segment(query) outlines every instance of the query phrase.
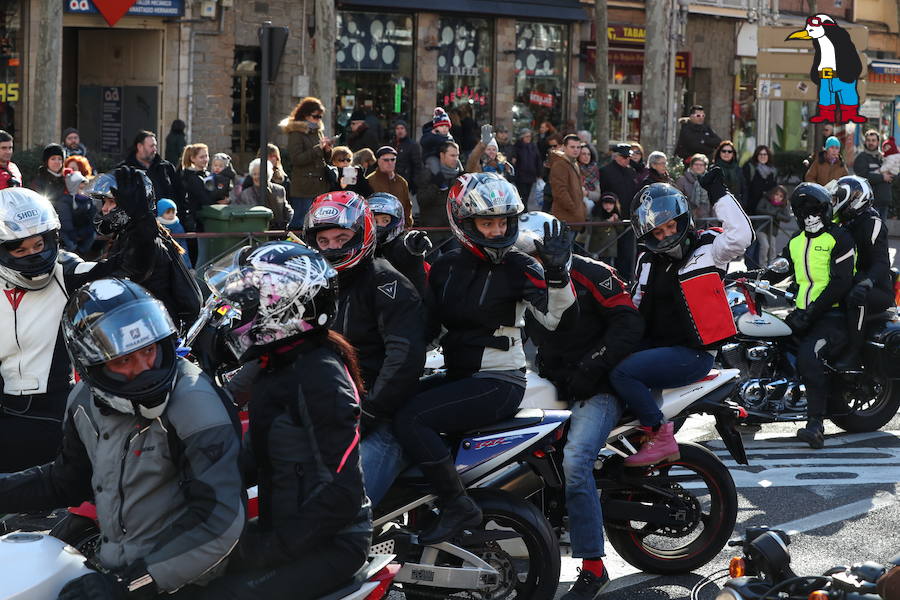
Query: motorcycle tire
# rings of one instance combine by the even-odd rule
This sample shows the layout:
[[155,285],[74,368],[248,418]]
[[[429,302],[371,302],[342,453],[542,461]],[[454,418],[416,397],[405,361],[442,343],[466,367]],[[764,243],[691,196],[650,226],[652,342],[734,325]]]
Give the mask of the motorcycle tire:
[[49,531],[49,535],[61,540],[74,548],[89,558],[93,557],[97,550],[100,537],[100,531],[98,525],[94,520],[75,514],[69,513]]
[[[900,406],[900,386],[893,380],[866,374],[862,376],[862,386],[856,386],[857,390],[850,389],[845,382],[841,384],[841,391],[832,398],[832,415],[829,419],[844,431],[852,433],[877,431],[887,424],[897,413]],[[865,393],[865,397],[860,399],[847,396],[862,390],[872,390],[874,394]],[[856,408],[851,405],[858,405],[861,400],[862,408]],[[850,413],[846,412],[850,406]]]
[[[608,540],[622,558],[641,571],[659,574],[685,574],[696,570],[715,558],[732,535],[737,516],[738,502],[734,482],[726,466],[709,450],[694,443],[680,443],[680,459],[646,467],[647,483],[654,485],[653,479],[671,477],[676,480],[665,485],[667,490],[690,496],[692,505],[700,509],[695,522],[684,534],[691,535],[702,525],[699,535],[680,547],[675,535],[682,532],[663,532],[659,535],[647,524],[642,528],[634,521],[607,521],[605,529]],[[630,501],[655,502],[643,489],[617,490],[612,497]],[[696,489],[685,490],[678,482],[699,481],[707,486],[709,499],[707,507],[701,506]],[[665,543],[656,542],[656,537]],[[673,469],[678,471],[670,476]]]
[[[495,588],[478,592],[459,591],[460,597],[468,598],[479,597],[495,599],[513,597],[517,600],[553,600],[559,584],[561,561],[558,538],[547,520],[537,507],[510,494],[489,490],[473,490],[471,494],[483,512],[482,528],[493,525],[498,528],[511,529],[521,535],[521,542],[527,551],[528,574],[523,579],[513,569],[522,563],[519,559],[507,564],[500,555],[504,552],[488,552],[483,549],[465,548],[501,571],[501,577],[505,573],[512,576],[510,580],[501,580]],[[420,587],[403,583],[403,592],[406,600],[434,600],[438,598],[455,598],[453,590]]]

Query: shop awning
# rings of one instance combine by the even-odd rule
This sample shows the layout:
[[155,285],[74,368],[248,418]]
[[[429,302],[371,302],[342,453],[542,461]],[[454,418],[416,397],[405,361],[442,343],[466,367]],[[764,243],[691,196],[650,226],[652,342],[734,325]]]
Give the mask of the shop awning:
[[467,13],[473,15],[491,15],[560,21],[585,21],[590,19],[586,6],[579,0],[455,0],[441,4],[439,10],[433,0],[356,0],[340,3],[340,9],[348,9],[353,7],[410,10],[449,13]]
[[880,59],[872,61],[869,65],[869,69],[873,72],[878,74],[895,75],[900,75],[900,60],[895,61]]

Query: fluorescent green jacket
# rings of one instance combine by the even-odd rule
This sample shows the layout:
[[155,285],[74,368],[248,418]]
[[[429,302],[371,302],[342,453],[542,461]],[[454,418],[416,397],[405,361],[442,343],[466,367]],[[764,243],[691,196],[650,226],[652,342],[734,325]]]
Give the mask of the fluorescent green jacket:
[[834,225],[815,235],[801,231],[792,238],[780,254],[790,262],[792,274],[798,286],[796,298],[796,308],[810,311],[813,318],[819,316],[839,303],[852,286],[854,267],[854,243],[852,237],[844,230]]

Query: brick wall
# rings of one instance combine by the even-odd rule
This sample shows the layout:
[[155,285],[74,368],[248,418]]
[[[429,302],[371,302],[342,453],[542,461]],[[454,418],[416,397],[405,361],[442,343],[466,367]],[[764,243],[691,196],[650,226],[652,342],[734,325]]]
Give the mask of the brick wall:
[[[854,0],[816,0],[816,13],[823,13],[841,19],[850,19],[853,13],[853,6]],[[783,13],[790,13],[809,16],[809,4],[807,0],[780,0],[779,5],[779,11]],[[839,8],[834,5],[840,4]]]
[[[736,54],[737,21],[731,19],[691,14],[688,20],[685,39],[686,49],[692,53],[692,69],[708,69],[708,84],[695,84],[695,101],[704,105],[707,116],[707,121],[716,133],[725,138],[730,137],[734,79],[734,63],[733,58]],[[704,77],[698,77],[696,81],[704,81]]]
[[[225,10],[222,32],[217,35],[217,23],[213,22],[195,25],[196,29],[193,54],[190,58],[193,62],[193,79],[187,84],[192,86],[193,100],[192,105],[191,128],[188,138],[189,143],[202,142],[208,145],[211,153],[229,151],[231,146],[231,131],[233,50],[235,43],[235,11]],[[201,30],[211,35],[200,34]]]

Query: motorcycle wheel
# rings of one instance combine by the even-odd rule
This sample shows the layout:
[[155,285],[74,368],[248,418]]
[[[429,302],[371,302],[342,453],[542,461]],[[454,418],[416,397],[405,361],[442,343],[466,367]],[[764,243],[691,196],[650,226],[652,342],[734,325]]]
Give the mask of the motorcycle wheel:
[[846,413],[833,415],[830,420],[843,430],[851,433],[876,431],[888,423],[897,413],[900,406],[900,387],[892,380],[875,375],[865,374],[859,377],[840,381],[840,392],[833,397],[832,413]]
[[[406,600],[435,600],[439,598],[463,598],[481,600],[499,600],[505,598],[514,598],[518,600],[553,600],[559,583],[561,564],[558,538],[540,510],[532,504],[519,499],[509,494],[488,490],[478,490],[471,493],[484,513],[481,529],[489,530],[496,529],[511,531],[519,534],[519,538],[487,543],[479,547],[462,546],[494,567],[501,574],[500,581],[493,587],[484,591],[464,590],[453,590],[403,584],[403,592]],[[436,563],[451,566],[460,566],[458,559],[440,552]]]
[[[718,554],[730,538],[736,521],[738,504],[734,482],[727,468],[712,452],[696,444],[681,443],[679,460],[663,462],[646,468],[644,483],[675,493],[682,501],[672,506],[672,510],[686,510],[686,524],[678,529],[661,527],[637,521],[607,521],[605,529],[608,540],[623,559],[642,571],[661,574],[679,574],[691,572],[706,564]],[[628,490],[617,490],[610,496],[616,499],[646,503],[665,503],[660,495],[636,487]]]
[[92,558],[99,548],[100,532],[97,523],[91,519],[70,513],[55,525],[49,532],[50,536],[57,538],[73,547],[87,557]]

